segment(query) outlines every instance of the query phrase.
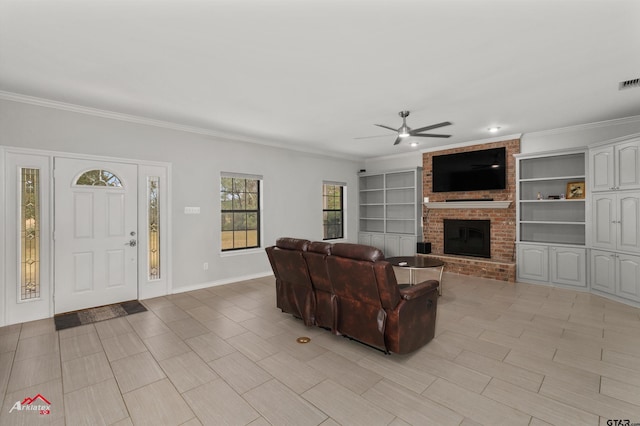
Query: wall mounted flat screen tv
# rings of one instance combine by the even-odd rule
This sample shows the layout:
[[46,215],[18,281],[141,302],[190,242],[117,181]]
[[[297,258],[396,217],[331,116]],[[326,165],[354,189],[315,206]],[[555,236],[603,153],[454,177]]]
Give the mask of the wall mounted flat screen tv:
[[506,148],[497,148],[451,154],[432,156],[432,174],[433,192],[472,191],[506,189]]

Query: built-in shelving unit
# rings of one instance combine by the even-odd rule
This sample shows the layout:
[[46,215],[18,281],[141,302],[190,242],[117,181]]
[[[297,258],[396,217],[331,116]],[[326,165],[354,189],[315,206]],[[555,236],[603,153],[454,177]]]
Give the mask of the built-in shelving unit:
[[385,226],[385,217],[384,212],[385,210],[384,175],[372,175],[368,176],[361,176],[359,180],[360,214],[360,232],[384,232]]
[[[525,242],[584,245],[586,233],[585,198],[577,199],[566,199],[567,184],[571,182],[585,182],[585,152],[577,152],[576,153],[541,156],[536,156],[529,158],[523,156],[518,158],[518,187],[517,191],[518,209],[518,241]],[[550,196],[557,197],[562,199],[549,199]]]
[[421,198],[422,194],[421,185],[422,177],[421,168],[416,169],[370,174],[361,174],[359,180],[359,242],[364,244],[373,245],[383,250],[386,256],[410,255],[415,254],[416,242],[421,240]]
[[581,198],[567,198],[567,184],[572,183],[584,183],[586,179],[586,150],[581,150],[517,155],[516,173],[517,179],[516,197],[517,201],[517,263],[518,279],[525,281],[537,281],[555,284],[586,287],[586,229],[587,225],[586,208],[586,195],[583,190]]

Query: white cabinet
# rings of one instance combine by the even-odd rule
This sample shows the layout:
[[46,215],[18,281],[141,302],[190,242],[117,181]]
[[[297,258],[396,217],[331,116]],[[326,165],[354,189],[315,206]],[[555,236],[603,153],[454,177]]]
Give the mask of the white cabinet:
[[597,247],[605,249],[616,249],[616,232],[617,228],[616,219],[617,215],[616,211],[616,199],[615,195],[609,194],[594,194],[592,198],[592,222],[591,243],[592,247]]
[[610,147],[606,147],[590,150],[589,155],[589,161],[591,174],[590,181],[591,192],[612,190],[615,186],[614,180],[614,149],[611,145]]
[[640,301],[640,256],[635,256],[623,254],[618,254],[616,258],[617,262],[617,294],[622,297],[628,298],[636,301]]
[[640,188],[640,138],[624,142],[616,143],[609,145],[590,149],[589,158],[591,174],[590,183],[592,192],[632,189],[636,189]]
[[517,273],[519,281],[535,281],[543,283],[586,288],[586,250],[583,248],[560,246],[525,244],[518,244],[517,258],[518,258]]
[[640,236],[640,138],[636,136],[631,138],[621,139],[590,147],[589,154],[591,196],[591,222],[589,239],[592,247],[590,258],[590,289],[635,302],[640,302]]
[[386,257],[401,256],[412,256],[416,254],[416,246],[417,240],[415,236],[396,234],[385,234],[384,239],[384,247],[383,251]]
[[358,243],[361,244],[373,246],[382,250],[386,257],[403,256],[412,256],[416,254],[417,236],[398,234],[372,233],[361,232],[358,235]]
[[591,288],[611,294],[615,294],[615,253],[596,250],[592,250],[590,262],[591,270]]
[[532,280],[544,282],[548,282],[549,278],[549,263],[548,246],[542,245],[519,244],[517,251],[517,269],[518,281],[525,281]]
[[550,260],[550,282],[556,284],[560,284],[581,287],[586,287],[587,283],[586,276],[586,250],[583,248],[561,247],[551,247],[549,252]]
[[384,247],[384,234],[373,233],[365,232],[358,232],[358,244],[367,245],[377,247]]
[[621,192],[599,193],[593,195],[592,202],[592,224],[591,245],[595,248],[640,253],[640,191],[622,191]]
[[591,255],[591,288],[600,291],[634,301],[640,301],[640,256],[629,255],[620,253],[597,250],[592,250]]
[[422,240],[422,168],[415,169],[371,174],[361,174],[359,178],[359,232],[358,239],[359,243],[373,246],[383,250],[386,257],[415,255],[417,242]]

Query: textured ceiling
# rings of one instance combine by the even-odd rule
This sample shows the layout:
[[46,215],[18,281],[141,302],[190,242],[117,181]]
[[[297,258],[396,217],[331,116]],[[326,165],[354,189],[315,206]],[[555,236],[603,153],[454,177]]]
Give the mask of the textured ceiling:
[[[631,116],[640,115],[640,88],[618,91],[618,82],[640,76],[640,0],[547,1],[543,0],[406,1],[264,0],[206,1],[175,0],[135,1],[92,0],[0,1],[0,90],[204,129],[214,134],[354,158],[368,158],[488,138],[487,127],[501,126],[500,134],[524,133]],[[395,134],[372,124],[400,127],[399,110],[411,110],[408,125],[415,128],[447,120],[454,124],[436,131],[454,135],[448,139],[415,138],[421,145],[412,149],[406,142],[394,147]]]

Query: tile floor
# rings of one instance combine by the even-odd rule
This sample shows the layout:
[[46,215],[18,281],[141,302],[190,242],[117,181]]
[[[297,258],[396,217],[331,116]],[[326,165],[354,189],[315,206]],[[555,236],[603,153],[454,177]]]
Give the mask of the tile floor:
[[[606,425],[617,419],[640,422],[640,310],[586,293],[526,284],[516,284],[445,274],[443,295],[439,300],[436,338],[417,352],[405,356],[387,355],[317,328],[305,328],[300,321],[275,309],[274,279],[269,277],[143,301],[150,311],[95,324],[56,332],[51,319],[0,328],[0,424],[111,425],[219,425],[223,424],[252,425],[499,425]],[[11,410],[15,402],[40,394],[50,402],[50,415]],[[305,335],[313,339],[307,344],[296,344],[296,338]]]

